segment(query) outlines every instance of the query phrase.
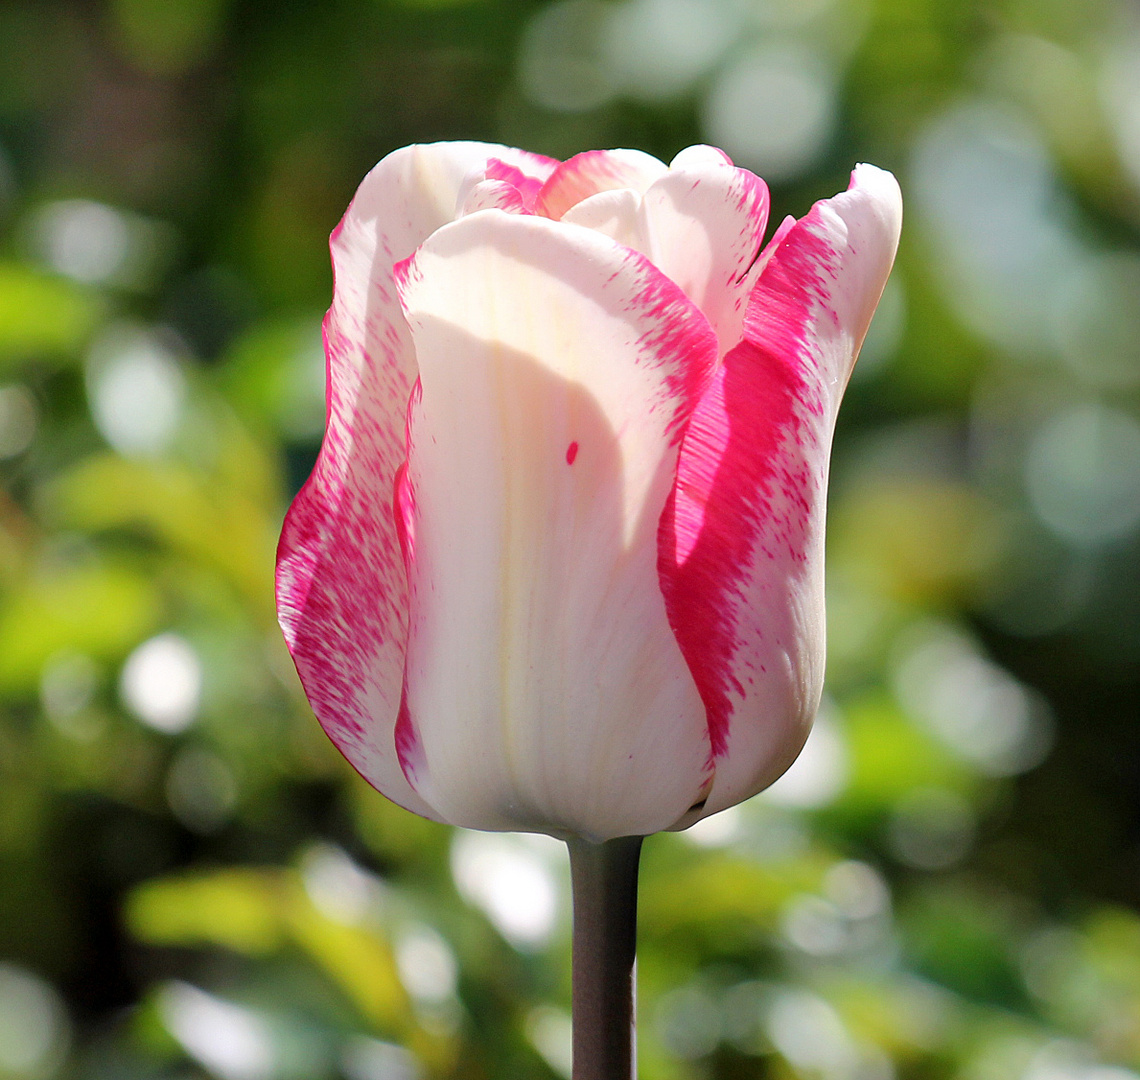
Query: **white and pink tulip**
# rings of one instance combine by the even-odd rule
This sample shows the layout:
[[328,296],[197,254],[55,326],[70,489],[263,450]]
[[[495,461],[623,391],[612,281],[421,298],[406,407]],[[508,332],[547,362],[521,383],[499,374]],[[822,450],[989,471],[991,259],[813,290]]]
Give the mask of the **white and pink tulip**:
[[332,239],[336,291],[326,321],[328,424],[317,466],[286,517],[277,563],[280,621],[307,695],[330,738],[364,777],[391,800],[426,817],[472,828],[540,831],[594,841],[678,828],[749,797],[776,779],[798,754],[819,702],[824,668],[823,542],[828,463],[836,410],[896,253],[901,217],[900,192],[891,174],[860,164],[847,190],[782,224],[764,246],[769,196],[763,181],[708,146],[690,147],[666,165],[636,150],[594,151],[560,162],[503,147],[448,142],[404,148],[387,157],[367,176]]

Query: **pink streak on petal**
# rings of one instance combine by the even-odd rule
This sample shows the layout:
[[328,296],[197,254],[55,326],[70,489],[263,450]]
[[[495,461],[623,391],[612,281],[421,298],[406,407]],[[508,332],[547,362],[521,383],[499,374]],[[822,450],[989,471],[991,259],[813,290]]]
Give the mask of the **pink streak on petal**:
[[504,181],[517,189],[522,203],[527,209],[533,211],[537,196],[545,181],[558,164],[554,159],[539,158],[533,171],[529,174],[519,167],[493,157],[488,163],[485,175],[486,179]]
[[[278,606],[285,636],[311,702],[330,737],[355,764],[359,746],[371,740],[361,700],[374,696],[375,656],[394,638],[406,633],[406,584],[398,545],[383,521],[377,519],[372,498],[376,477],[373,466],[354,457],[355,446],[371,445],[382,462],[388,434],[374,418],[357,413],[348,395],[400,399],[406,397],[407,375],[396,347],[381,358],[369,353],[366,359],[368,389],[345,386],[341,359],[357,349],[337,329],[331,315],[325,320],[324,335],[329,364],[326,380],[329,420],[319,462],[287,514],[278,550]],[[388,447],[389,456],[395,461],[398,450]]]
[[[734,609],[725,603],[742,592],[741,576],[764,527],[763,543],[773,545],[768,557],[775,558],[776,544],[782,543],[791,563],[803,562],[802,546],[808,505],[799,486],[805,477],[786,473],[782,449],[786,436],[795,430],[798,402],[803,402],[805,381],[795,352],[762,351],[746,340],[729,353],[690,422],[680,459],[674,503],[661,519],[662,585],[671,621],[706,706],[713,759],[724,754],[732,712],[731,692],[744,693],[730,661],[737,643]],[[781,521],[775,520],[777,490],[782,494]]]
[[500,180],[485,180],[476,184],[466,196],[458,216],[462,216],[488,209],[497,209],[510,213],[532,213],[519,190],[513,184]]
[[489,156],[512,157],[509,148],[467,143],[407,147],[388,156],[368,175],[331,239],[335,284],[333,300],[325,324],[327,431],[315,469],[286,516],[278,551],[277,596],[281,628],[314,711],[332,740],[361,774],[392,800],[426,816],[437,816],[408,783],[393,745],[407,633],[408,586],[404,558],[391,509],[395,476],[406,455],[404,420],[416,372],[415,354],[390,273],[394,262],[410,255],[425,238],[453,217],[456,198],[467,174],[482,169]]
[[[816,205],[802,221],[784,224],[762,255],[763,271],[749,301],[742,342],[730,352],[690,422],[680,460],[674,501],[663,517],[660,536],[662,586],[678,640],[706,704],[714,760],[729,751],[741,709],[748,723],[760,725],[748,742],[757,759],[734,768],[736,788],[771,782],[797,751],[818,698],[823,659],[822,548],[828,460],[835,410],[892,261],[898,234],[897,185],[871,169],[864,191],[853,178],[851,190]],[[708,809],[723,809],[715,784]],[[755,786],[734,793],[733,802],[759,789]]]
[[768,262],[780,247],[790,231],[797,224],[797,219],[788,214],[783,220],[765,246],[758,253],[753,263],[748,267],[746,274],[750,281],[750,285],[754,285],[759,278]]

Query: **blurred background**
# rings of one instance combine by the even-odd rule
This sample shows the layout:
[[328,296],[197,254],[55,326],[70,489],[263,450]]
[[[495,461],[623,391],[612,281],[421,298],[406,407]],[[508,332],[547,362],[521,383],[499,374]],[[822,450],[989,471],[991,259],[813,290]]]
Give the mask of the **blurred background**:
[[331,291],[326,238],[370,165],[409,141],[481,137],[563,157],[586,148],[630,145],[668,158],[690,142],[711,141],[770,181],[775,221],[845,187],[852,163],[867,159],[899,174],[908,209],[899,260],[852,383],[837,438],[829,528],[829,695],[803,758],[769,793],[690,830],[646,843],[641,903],[641,1067],[643,1080],[1138,1080],[1140,1049],[1140,12],[1130,0],[217,0],[3,0],[0,7],[0,1079],[543,1080],[569,1076],[568,880],[563,849],[544,838],[455,832],[411,817],[366,787],[326,743],[299,690],[275,624],[270,582],[283,509],[312,466],[324,419],[319,323]]

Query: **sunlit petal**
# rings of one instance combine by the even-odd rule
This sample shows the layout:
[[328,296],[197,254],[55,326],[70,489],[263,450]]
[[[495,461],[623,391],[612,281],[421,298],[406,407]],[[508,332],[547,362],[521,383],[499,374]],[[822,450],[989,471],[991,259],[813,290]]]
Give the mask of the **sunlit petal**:
[[414,533],[406,721],[416,736],[405,744],[405,765],[417,789],[446,820],[483,828],[547,829],[600,838],[667,828],[699,795],[709,754],[704,709],[670,626],[657,576],[657,525],[672,486],[683,425],[716,364],[716,341],[700,311],[642,257],[591,231],[538,218],[490,212],[470,216],[434,234],[412,260],[401,288],[419,359],[422,393],[410,417],[408,496]]
[[786,768],[799,749],[818,704],[824,661],[823,542],[828,459],[836,409],[894,258],[902,218],[898,186],[888,172],[859,165],[846,192],[820,203],[789,229],[771,255],[749,301],[742,344],[730,352],[690,423],[680,461],[675,504],[662,522],[662,579],[671,617],[706,704],[717,773],[705,812],[712,813],[757,792]]
[[327,360],[327,430],[317,466],[286,517],[279,549],[277,584],[279,618],[312,707],[333,741],[366,778],[396,802],[427,816],[435,815],[406,782],[396,758],[392,737],[400,697],[407,623],[407,585],[391,507],[394,477],[405,456],[404,425],[409,395],[416,376],[415,352],[394,291],[392,264],[409,256],[424,239],[454,216],[457,194],[466,176],[482,169],[490,157],[527,159],[514,150],[474,143],[446,143],[404,148],[383,159],[366,178],[331,240],[336,292],[324,326]]

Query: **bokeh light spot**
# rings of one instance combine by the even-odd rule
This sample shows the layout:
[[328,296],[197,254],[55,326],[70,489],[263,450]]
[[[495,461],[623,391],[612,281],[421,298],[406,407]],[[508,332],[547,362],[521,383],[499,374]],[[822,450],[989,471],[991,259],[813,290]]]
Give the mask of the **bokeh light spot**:
[[572,1074],[572,1018],[567,1012],[552,1006],[539,1006],[531,1011],[527,1018],[526,1031],[530,1042],[554,1072],[568,1080]]
[[887,840],[892,854],[903,864],[922,870],[945,870],[961,862],[970,851],[976,835],[976,819],[967,801],[956,793],[942,788],[918,788],[906,795],[895,807],[887,832]]
[[199,747],[185,747],[175,756],[168,771],[166,781],[166,795],[168,804],[175,817],[192,832],[207,835],[216,831],[228,822],[237,800],[238,787],[235,775],[227,763],[216,754]]
[[613,8],[606,25],[604,57],[609,76],[624,95],[647,101],[668,100],[686,91],[715,64],[733,41],[739,29],[738,11],[731,5],[713,0],[628,0]]
[[458,983],[458,965],[455,954],[448,942],[434,929],[422,923],[415,923],[404,928],[398,936],[395,949],[395,956],[401,981],[414,1000],[432,1006],[437,1006],[455,999]]
[[851,1075],[858,1061],[856,1048],[840,1016],[829,1003],[809,991],[789,988],[775,994],[770,1004],[765,1025],[768,1038],[789,1062],[803,1069],[818,1070],[824,1077],[841,1077]]
[[672,990],[659,1001],[656,1013],[656,1027],[662,1042],[673,1055],[684,1060],[694,1060],[705,1057],[717,1047],[722,1033],[721,1010],[708,991],[698,985],[689,985]]
[[841,795],[847,784],[849,773],[849,755],[847,745],[838,723],[824,704],[817,716],[801,753],[786,772],[764,792],[764,797],[780,806],[798,809],[813,809],[828,805]]
[[379,913],[384,902],[385,894],[383,882],[375,875],[361,867],[342,849],[332,844],[319,843],[307,850],[302,859],[301,868],[305,889],[313,905],[328,918],[347,925],[359,925],[371,914]]
[[56,992],[47,982],[23,968],[12,963],[0,961],[0,1074],[18,1080],[46,1076],[53,1071],[66,1052],[69,1035],[69,1026],[63,1004]]
[[520,46],[519,61],[519,81],[526,96],[541,107],[561,112],[583,112],[600,106],[613,96],[614,88],[601,60],[602,41],[609,10],[600,0],[563,0],[538,10],[528,24]]
[[341,1067],[347,1080],[419,1080],[424,1074],[415,1056],[403,1047],[376,1039],[359,1036],[348,1041],[341,1054]]
[[189,1055],[222,1080],[268,1080],[274,1073],[274,1050],[268,1026],[260,1016],[245,1008],[217,997],[186,983],[175,981],[164,986],[157,997],[158,1012],[167,1029]]
[[132,328],[117,327],[111,330],[95,343],[88,360],[87,385],[92,416],[99,431],[113,448],[128,456],[160,453],[167,448],[181,420],[186,394],[185,380],[175,354],[154,335]]
[[42,209],[36,221],[36,229],[46,262],[57,272],[86,283],[101,283],[114,278],[122,268],[129,251],[129,231],[123,216],[111,207],[89,200],[66,200],[50,204]]
[[1052,347],[1053,306],[1058,288],[1085,255],[1069,229],[1048,152],[1038,131],[1019,114],[1005,105],[983,100],[963,101],[928,124],[916,142],[908,191],[912,204],[936,243],[937,262],[960,318],[988,339],[1018,355]]
[[1056,332],[1058,348],[1069,369],[1085,384],[1097,389],[1124,390],[1140,384],[1140,258],[1134,255],[1115,253],[1088,258],[1060,285],[1055,308]]
[[703,104],[703,131],[708,141],[724,149],[737,163],[761,175],[770,182],[787,180],[805,171],[822,154],[835,125],[835,75],[823,56],[803,45],[764,45],[740,54],[718,72]]
[[1052,744],[1053,725],[1045,702],[1001,668],[984,657],[966,636],[941,624],[930,623],[913,628],[901,641],[894,666],[893,681],[897,698],[904,709],[962,757],[990,776],[1009,776],[1025,772],[1042,762]]
[[712,848],[728,846],[742,834],[743,814],[739,806],[734,806],[699,820],[680,834],[688,841],[700,847],[708,847]]
[[549,941],[557,925],[559,913],[559,884],[553,869],[554,860],[564,860],[564,850],[559,842],[545,835],[511,835],[457,830],[451,849],[451,869],[456,885],[466,900],[482,910],[505,938],[518,948],[529,950],[541,948]]
[[38,422],[38,410],[32,394],[23,386],[16,384],[0,386],[0,459],[7,459],[15,457],[27,450],[34,438]]
[[1129,536],[1140,523],[1140,426],[1130,414],[1095,402],[1072,405],[1045,423],[1036,433],[1029,447],[1025,463],[1026,485],[1032,507],[1044,524],[1058,537],[1080,547],[1092,547]]
[[176,734],[186,729],[195,719],[199,708],[202,680],[201,664],[193,647],[182,636],[169,632],[150,639],[134,650],[125,662],[120,681],[120,692],[125,705],[139,719],[150,727],[168,734]]

